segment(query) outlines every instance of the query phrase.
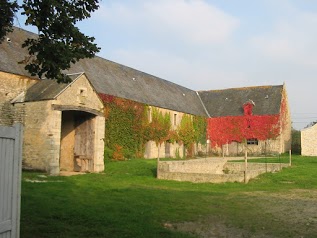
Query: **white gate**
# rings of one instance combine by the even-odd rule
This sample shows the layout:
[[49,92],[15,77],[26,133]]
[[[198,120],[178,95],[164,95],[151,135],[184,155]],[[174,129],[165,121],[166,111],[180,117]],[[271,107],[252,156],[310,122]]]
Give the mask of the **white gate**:
[[22,126],[17,124],[12,127],[4,127],[0,126],[0,238],[14,238],[19,237],[20,229],[20,203],[21,181],[22,152]]

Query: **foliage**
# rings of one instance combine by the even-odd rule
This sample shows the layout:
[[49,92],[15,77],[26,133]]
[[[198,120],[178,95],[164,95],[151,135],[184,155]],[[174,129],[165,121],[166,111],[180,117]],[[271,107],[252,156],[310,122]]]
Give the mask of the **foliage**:
[[292,143],[291,145],[292,153],[297,154],[301,154],[301,132],[298,130],[292,129]]
[[122,149],[123,147],[119,145],[115,144],[115,150],[114,150],[112,158],[115,160],[124,160],[124,157]]
[[[147,127],[147,121],[146,108],[143,104],[139,103],[129,100],[117,98],[113,96],[103,94],[99,94],[100,98],[103,100],[105,107],[105,146],[107,151],[117,151],[119,146],[123,147],[122,148],[121,152],[125,158],[138,157],[143,154],[144,150],[144,144],[145,144],[148,132]],[[115,159],[113,153],[111,159]]]
[[241,116],[230,116],[214,118],[209,118],[207,131],[209,139],[210,139],[213,147],[224,145],[233,141],[240,142],[246,141],[248,139],[255,139],[261,140],[276,139],[280,135],[281,131],[287,127],[288,123],[287,116],[289,112],[288,111],[287,102],[285,98],[285,93],[283,93],[283,97],[281,102],[280,113],[273,115],[252,115],[252,105],[249,104],[244,106],[251,106],[245,109],[245,113]]
[[61,0],[57,1],[53,0],[38,1],[30,0],[24,0],[22,5],[18,6],[16,2],[10,3],[7,1],[1,2],[6,8],[4,19],[1,18],[1,23],[4,22],[3,26],[1,25],[1,32],[9,32],[12,26],[12,15],[18,8],[22,10],[22,15],[26,15],[26,20],[25,24],[34,26],[38,28],[39,36],[35,39],[28,39],[21,45],[29,50],[29,56],[19,63],[26,64],[25,69],[29,71],[33,76],[38,75],[41,79],[43,75],[47,78],[52,79],[57,79],[58,82],[70,82],[69,76],[65,75],[62,71],[70,68],[71,64],[84,58],[91,58],[100,50],[94,42],[94,38],[86,36],[75,26],[77,22],[90,17],[92,12],[99,8],[99,0]]
[[178,128],[178,132],[179,140],[181,140],[186,148],[188,148],[191,144],[195,142],[196,137],[195,135],[195,131],[191,115],[188,115],[184,114],[182,118]]
[[4,38],[8,32],[12,32],[13,31],[12,26],[13,28],[13,24],[14,16],[18,9],[18,5],[17,1],[13,1],[13,2],[6,0],[0,0],[0,42],[3,41]]
[[152,120],[149,124],[149,132],[150,134],[148,138],[151,140],[155,141],[156,145],[158,146],[169,139],[170,132],[171,126],[171,121],[170,114],[168,113],[164,113],[164,114],[159,110],[157,108],[153,108],[152,111]]
[[317,121],[313,121],[311,122],[304,127],[304,128],[308,128],[314,126],[316,123],[317,125]]
[[207,133],[207,120],[205,117],[199,116],[193,116],[193,124],[195,136],[195,142],[197,143],[204,144],[202,145],[206,144],[207,137],[206,139]]
[[258,140],[275,139],[280,133],[280,126],[279,115],[246,115],[242,116],[231,116],[215,118],[208,118],[208,136],[213,146],[221,146],[225,144],[229,143],[233,141],[241,142],[247,139],[257,138]]
[[[165,237],[173,238],[194,236],[164,228],[164,223],[179,224],[188,221],[209,224],[213,223],[222,227],[226,224],[230,229],[239,228],[247,232],[246,237],[257,237],[256,232],[264,232],[259,237],[316,237],[316,224],[307,225],[309,216],[303,218],[303,223],[297,224],[295,219],[299,214],[294,217],[294,212],[307,210],[307,206],[301,208],[292,206],[296,203],[313,201],[317,187],[316,172],[317,168],[316,157],[309,157],[293,156],[293,167],[285,169],[278,173],[264,174],[247,184],[234,183],[214,184],[202,184],[183,182],[158,180],[155,175],[156,167],[156,160],[149,160],[107,161],[105,174],[89,174],[69,177],[51,176],[44,177],[43,174],[23,172],[21,199],[21,232],[24,238],[43,237],[47,238],[54,237]],[[279,209],[276,213],[271,211],[270,206],[273,201]],[[278,216],[281,211],[289,214],[290,218]],[[43,182],[30,182],[30,180]],[[289,212],[283,210],[288,208]]]
[[113,149],[108,148],[110,147],[105,146],[104,153],[104,154],[105,159],[112,159],[113,157],[113,153],[114,153]]
[[100,94],[100,97],[104,103],[105,107],[104,111],[106,120],[105,127],[105,148],[105,158],[113,158],[113,153],[109,153],[116,150],[115,146],[118,145],[122,146],[123,156],[126,158],[138,157],[139,158],[143,157],[146,142],[150,141],[154,141],[158,147],[165,142],[173,143],[174,142],[182,142],[190,153],[193,148],[193,143],[206,143],[206,128],[207,122],[204,117],[188,115],[184,114],[180,123],[177,129],[173,129],[171,126],[171,118],[170,113],[161,111],[160,109],[153,107],[149,107],[131,100],[118,98],[110,95]]
[[177,159],[181,159],[180,152],[179,153],[179,148],[176,148],[175,153],[175,158]]
[[196,116],[184,114],[179,125],[177,129],[178,140],[182,142],[187,150],[187,154],[190,158],[191,157],[193,156],[194,148],[194,143],[198,143],[205,144],[206,142],[206,128],[207,122],[205,118],[200,116]]

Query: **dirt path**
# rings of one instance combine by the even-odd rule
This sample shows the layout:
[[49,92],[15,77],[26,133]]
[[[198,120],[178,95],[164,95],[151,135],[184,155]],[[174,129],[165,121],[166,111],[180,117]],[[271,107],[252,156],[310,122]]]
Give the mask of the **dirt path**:
[[[317,237],[317,190],[309,190],[297,189],[282,193],[272,193],[262,192],[242,193],[243,196],[258,207],[263,213],[263,227],[260,229],[252,230],[237,228],[230,224],[227,219],[219,217],[212,216],[193,222],[187,222],[172,224],[170,224],[170,229],[177,230],[183,232],[189,233],[202,238],[223,237],[256,237],[260,238],[277,237],[297,237],[301,238],[310,237]],[[271,219],[266,219],[268,217]]]

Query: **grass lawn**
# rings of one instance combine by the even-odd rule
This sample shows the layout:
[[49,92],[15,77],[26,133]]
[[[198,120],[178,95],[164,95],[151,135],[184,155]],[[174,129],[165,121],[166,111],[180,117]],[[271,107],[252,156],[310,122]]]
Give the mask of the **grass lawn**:
[[262,175],[246,184],[235,183],[215,184],[196,184],[187,182],[161,181],[156,179],[156,160],[133,160],[118,162],[107,161],[105,173],[80,175],[69,177],[47,177],[43,174],[23,172],[21,211],[21,237],[161,237],[196,237],[213,234],[217,237],[230,237],[230,233],[238,232],[236,237],[253,237],[257,235],[261,237],[316,237],[317,231],[317,181],[317,157],[293,156],[293,166],[278,173]]

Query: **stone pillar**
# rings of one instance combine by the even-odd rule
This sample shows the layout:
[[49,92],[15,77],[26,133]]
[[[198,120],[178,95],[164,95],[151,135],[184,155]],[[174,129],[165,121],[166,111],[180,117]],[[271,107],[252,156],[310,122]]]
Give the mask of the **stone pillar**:
[[94,172],[100,172],[104,171],[104,147],[105,127],[105,118],[101,116],[96,116],[95,121],[95,130],[94,157]]
[[53,111],[50,116],[50,120],[48,124],[47,132],[48,140],[50,145],[48,153],[48,168],[49,166],[48,171],[50,175],[59,175],[60,171],[60,149],[61,133],[62,113],[61,111]]

